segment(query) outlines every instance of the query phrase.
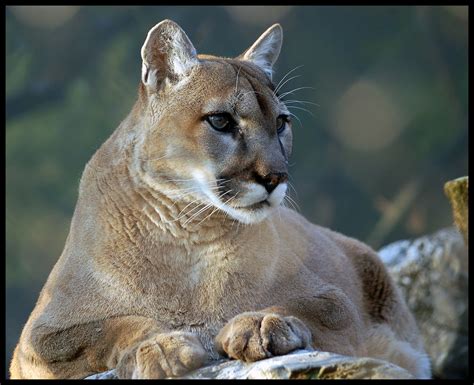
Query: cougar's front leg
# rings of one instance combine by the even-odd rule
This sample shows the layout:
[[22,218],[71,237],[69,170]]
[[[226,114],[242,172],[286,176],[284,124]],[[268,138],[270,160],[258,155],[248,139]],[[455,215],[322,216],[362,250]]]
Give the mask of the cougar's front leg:
[[300,348],[311,348],[311,332],[302,321],[295,317],[288,315],[284,309],[273,307],[256,312],[245,312],[238,315],[231,319],[221,330],[218,334],[215,340],[217,351],[221,354],[248,362],[255,361],[274,356],[283,355]]
[[115,368],[120,378],[160,378],[178,376],[201,366],[209,357],[195,334],[177,331],[167,331],[160,327],[155,320],[138,316],[124,316],[77,325],[64,329],[34,325],[25,340],[20,342],[15,358],[18,362],[13,366],[21,378],[83,378],[91,374]]

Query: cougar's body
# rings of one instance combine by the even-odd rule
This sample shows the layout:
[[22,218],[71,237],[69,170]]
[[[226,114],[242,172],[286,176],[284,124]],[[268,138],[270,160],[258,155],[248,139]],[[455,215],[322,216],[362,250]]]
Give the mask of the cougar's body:
[[221,356],[251,361],[286,353],[299,348],[311,348],[349,355],[382,358],[401,366],[418,377],[429,377],[430,371],[416,324],[398,290],[375,252],[362,242],[308,222],[303,216],[281,205],[287,189],[287,165],[291,150],[291,115],[271,82],[271,69],[280,51],[282,34],[279,24],[269,28],[241,57],[229,59],[197,54],[189,40],[177,24],[166,20],[150,30],[142,50],[143,67],[137,102],[128,116],[89,161],[81,178],[78,200],[63,253],[50,274],[16,347],[10,369],[12,378],[79,378],[115,367],[121,378],[157,378],[178,376]]

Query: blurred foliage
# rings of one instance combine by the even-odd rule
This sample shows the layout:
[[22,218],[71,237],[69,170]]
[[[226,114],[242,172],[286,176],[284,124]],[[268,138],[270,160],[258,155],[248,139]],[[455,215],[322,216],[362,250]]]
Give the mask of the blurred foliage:
[[276,69],[276,81],[298,66],[288,77],[300,75],[284,85],[283,92],[305,86],[288,95],[287,99],[305,100],[311,103],[290,103],[301,122],[294,124],[294,151],[291,161],[291,181],[298,194],[292,194],[303,214],[312,221],[368,242],[375,248],[392,241],[431,232],[452,223],[449,204],[443,194],[443,182],[467,174],[468,26],[467,7],[345,6],[228,7],[224,6],[123,6],[41,7],[11,6],[6,9],[6,225],[7,352],[13,348],[41,287],[64,246],[76,200],[79,180],[86,162],[126,115],[135,101],[141,70],[140,49],[149,28],[165,18],[173,19],[183,27],[199,52],[231,57],[242,53],[271,23],[280,22],[284,30],[284,44]]

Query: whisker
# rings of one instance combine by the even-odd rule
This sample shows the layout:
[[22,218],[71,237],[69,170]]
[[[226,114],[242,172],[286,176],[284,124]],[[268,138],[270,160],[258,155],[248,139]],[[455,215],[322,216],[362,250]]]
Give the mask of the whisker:
[[284,103],[285,105],[289,103],[296,103],[305,104],[309,104],[313,105],[317,107],[320,107],[320,105],[316,103],[304,100],[298,100],[294,99],[296,100],[284,100]]
[[183,227],[184,226],[200,214],[206,210],[214,204],[210,203],[209,203],[205,205],[205,206],[195,213],[183,223]]
[[292,205],[295,210],[295,211],[300,212],[301,212],[301,210],[299,206],[296,201],[292,199],[289,195],[287,195],[284,197],[288,199],[288,200]]
[[163,159],[167,157],[167,155],[162,156],[157,158],[144,158],[137,156],[138,159],[142,161],[155,161]]
[[[187,179],[167,179],[168,182],[180,182],[195,181],[195,179],[193,178],[189,178]],[[212,181],[207,181],[204,183],[209,184],[214,184],[214,182],[219,182],[224,180],[224,178],[220,178]],[[165,174],[158,174],[161,175],[167,175]]]
[[195,210],[202,206],[205,203],[199,203],[194,207],[189,210],[185,213],[183,213],[185,209],[191,205],[196,203],[199,202],[199,199],[197,199],[191,202],[187,205],[178,213],[178,217],[171,221],[172,222],[178,221],[179,220],[188,215]]
[[[207,219],[211,217],[218,209],[219,211],[219,207],[216,206],[212,212],[197,224],[197,226],[198,226]],[[228,200],[223,203],[224,205],[231,201],[236,195],[233,196],[228,199]],[[228,191],[223,194],[222,194],[218,197],[219,199],[226,194],[231,192],[233,190],[228,190]]]
[[[199,199],[195,199],[195,200],[187,204],[178,214],[178,218],[175,219],[178,220],[188,215],[195,210],[203,205],[205,203],[201,203],[191,209],[182,215],[180,214],[183,213],[186,209],[186,208],[190,206],[190,205],[199,201]],[[220,195],[221,196],[225,195],[225,193]]]
[[[167,182],[185,182],[194,181],[194,178],[190,178],[186,179],[166,179]],[[167,175],[165,174],[160,174],[163,175]]]
[[[211,203],[209,203],[201,209],[195,213],[182,224],[185,225],[191,221],[193,219],[213,205],[212,201]],[[219,199],[225,195],[231,192],[233,190],[229,190],[219,195],[218,198]],[[189,215],[189,212],[188,213]]]
[[295,188],[292,183],[288,180],[287,183],[288,181],[288,186],[291,187],[289,188],[293,190],[296,196],[298,196],[298,194]]
[[301,127],[302,127],[302,125],[301,121],[298,117],[298,115],[297,117],[294,113],[290,112],[289,113],[289,114],[297,119]]
[[286,73],[285,75],[279,82],[275,88],[274,94],[275,93],[281,88],[280,85],[285,78],[294,71],[298,69],[299,68],[303,67],[305,65],[299,65]]
[[304,87],[299,87],[290,91],[288,91],[278,96],[280,100],[287,95],[303,89],[316,89],[313,87],[306,86]]
[[[201,188],[198,186],[194,186],[188,188],[172,190],[171,189],[170,194],[179,194],[189,192],[187,193],[197,192],[201,191]],[[220,186],[216,186],[212,187],[206,187],[210,190],[216,190],[220,189]]]
[[301,75],[296,75],[289,78],[282,83],[276,90],[275,88],[274,94],[276,95],[279,89],[280,89],[287,83],[292,80],[296,78],[301,77]]
[[197,224],[197,226],[198,226],[207,219],[211,217],[219,208],[217,207],[215,207],[209,215],[208,215]]
[[314,114],[310,111],[302,107],[294,106],[290,106],[292,105],[286,107],[290,108],[294,108],[297,109],[302,110],[309,113],[310,115],[314,117]]
[[291,202],[287,199],[287,197],[284,198],[285,206],[286,207],[290,209],[294,210],[294,207],[291,206]]

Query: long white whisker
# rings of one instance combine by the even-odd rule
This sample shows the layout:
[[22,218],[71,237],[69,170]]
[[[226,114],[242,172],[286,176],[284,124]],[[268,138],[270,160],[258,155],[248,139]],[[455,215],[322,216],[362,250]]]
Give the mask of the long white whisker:
[[275,88],[274,94],[276,95],[279,89],[280,89],[288,82],[296,78],[301,77],[301,75],[296,75],[289,78],[282,83],[276,90]]
[[295,195],[298,196],[298,194],[295,188],[292,183],[288,180],[288,184],[290,188],[294,191]]
[[[185,225],[191,221],[193,219],[206,210],[214,204],[212,203],[213,202],[209,203],[201,209],[195,213],[182,224]],[[233,190],[229,190],[219,195],[218,198],[219,199],[225,195],[232,191]]]
[[167,157],[166,155],[163,156],[155,158],[147,158],[137,157],[139,160],[144,161],[155,161],[163,159]]
[[298,69],[299,68],[303,67],[305,65],[299,65],[286,73],[285,75],[279,82],[275,88],[274,94],[275,92],[275,95],[277,91],[281,88],[280,85],[284,79],[294,71]]
[[294,113],[290,112],[289,113],[289,114],[297,119],[301,127],[302,127],[302,125],[301,121],[298,117],[298,115],[297,117]]
[[[196,186],[195,186],[187,188],[172,190],[170,192],[171,194],[175,194],[188,193],[197,192],[201,191],[200,187]],[[219,186],[215,186],[213,187],[206,187],[211,190],[217,190],[221,188]]]
[[206,210],[214,204],[210,203],[209,203],[205,205],[205,206],[195,213],[183,223],[183,226],[190,222],[192,220],[200,214]]
[[296,201],[292,199],[288,194],[286,197],[288,200],[292,205],[295,210],[295,211],[300,212],[301,212],[301,210],[299,206],[296,202]]
[[[199,222],[197,226],[198,226],[207,219],[211,217],[218,209],[219,211],[219,207],[216,206],[212,212],[202,220]],[[235,194],[234,196],[230,198],[226,201],[225,200],[224,205],[231,201],[234,197],[235,199]],[[218,197],[219,199],[223,197],[222,196],[232,191],[233,190],[230,190],[223,194],[222,194]]]
[[290,106],[292,105],[286,107],[290,108],[294,108],[297,109],[302,110],[309,113],[310,115],[314,117],[314,114],[310,111],[304,108],[296,106]]
[[290,91],[288,91],[278,96],[280,100],[286,96],[286,95],[291,94],[297,91],[304,89],[315,89],[314,87],[310,87],[307,86],[303,87],[299,87],[294,89]]
[[[170,222],[174,222],[179,220],[193,212],[195,210],[202,206],[205,203],[198,203],[199,201],[199,199],[197,199],[191,202],[182,209],[178,214],[177,218]],[[198,204],[186,212],[184,214],[185,209],[191,205],[192,204],[196,204],[197,202]]]
[[285,195],[284,201],[285,207],[292,209],[295,209],[292,207],[290,207],[290,202]]
[[[188,207],[193,204],[198,202],[200,200],[198,199],[195,200],[189,203],[178,213],[178,217],[175,219],[177,220],[181,218],[181,213],[183,213],[187,207]],[[193,211],[191,210],[185,214],[187,214]],[[194,207],[199,207],[199,205],[198,205]]]
[[217,207],[215,207],[210,214],[205,217],[204,219],[200,221],[197,225],[198,226],[207,219],[211,217],[218,209],[219,211],[219,208]]
[[[187,179],[167,179],[168,182],[182,182],[195,181],[195,179],[193,178],[189,178]],[[224,178],[220,178],[215,180],[205,181],[206,184],[213,184],[216,182],[224,181],[225,180]],[[159,174],[162,175],[167,175],[165,174]]]
[[186,208],[190,206],[190,205],[199,201],[199,199],[197,199],[187,204],[178,214],[178,218],[176,218],[176,220],[180,219],[188,215],[198,208],[202,206],[205,203],[201,203],[189,210],[185,213],[182,215],[180,214],[184,212]]
[[313,105],[317,107],[320,107],[320,105],[316,103],[304,100],[298,100],[294,99],[296,100],[284,100],[284,103],[285,105],[289,103],[291,104],[292,103],[309,104]]

